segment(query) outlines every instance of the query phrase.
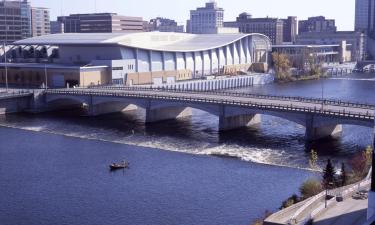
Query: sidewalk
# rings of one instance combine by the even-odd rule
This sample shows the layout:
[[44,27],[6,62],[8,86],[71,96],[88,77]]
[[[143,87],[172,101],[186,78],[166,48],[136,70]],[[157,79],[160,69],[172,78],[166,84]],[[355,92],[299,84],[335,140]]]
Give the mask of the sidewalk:
[[366,221],[368,202],[368,200],[356,200],[349,198],[344,201],[338,203],[327,210],[322,212],[318,217],[314,219],[313,225],[363,225]]

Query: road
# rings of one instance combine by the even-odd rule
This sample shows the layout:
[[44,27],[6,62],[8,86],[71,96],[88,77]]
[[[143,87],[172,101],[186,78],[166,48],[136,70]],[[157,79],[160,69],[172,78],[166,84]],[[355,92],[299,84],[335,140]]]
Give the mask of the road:
[[327,211],[323,211],[318,217],[314,219],[313,225],[363,225],[366,221],[368,202],[368,200],[356,200],[349,198],[344,201],[338,203],[334,206],[330,207]]

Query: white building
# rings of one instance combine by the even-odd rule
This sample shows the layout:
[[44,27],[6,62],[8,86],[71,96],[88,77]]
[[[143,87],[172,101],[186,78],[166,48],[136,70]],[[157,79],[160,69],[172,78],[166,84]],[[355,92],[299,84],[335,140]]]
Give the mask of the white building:
[[[70,83],[77,83],[83,86],[94,84],[104,84],[109,82],[126,85],[163,83],[200,78],[210,75],[222,75],[227,74],[236,75],[239,71],[247,72],[253,65],[258,69],[260,65],[266,67],[271,46],[269,38],[261,34],[212,34],[200,35],[181,33],[153,32],[143,33],[112,33],[90,34],[70,33],[49,35],[18,41],[8,54],[13,57],[8,67],[26,68],[24,61],[37,63],[32,68],[39,66],[42,70],[45,65],[53,64],[55,68],[64,68],[71,66],[87,69],[92,67],[91,73],[98,67],[103,77],[103,68],[106,68],[106,79],[97,79],[91,82],[89,75],[80,73],[68,75]],[[26,58],[18,48],[27,49],[31,46],[41,49],[45,45],[43,58],[33,59],[35,55],[28,54],[30,58]],[[63,83],[62,78],[63,70],[58,70],[56,75],[60,75],[59,84]],[[58,49],[58,54],[54,51],[48,49]],[[51,84],[54,75],[51,71]],[[54,52],[54,58],[49,54]]]

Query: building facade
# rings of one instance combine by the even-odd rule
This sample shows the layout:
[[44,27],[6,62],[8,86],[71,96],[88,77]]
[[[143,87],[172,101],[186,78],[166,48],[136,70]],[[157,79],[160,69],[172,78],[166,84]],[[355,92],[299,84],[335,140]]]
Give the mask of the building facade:
[[366,46],[367,42],[365,34],[361,32],[349,31],[340,31],[336,32],[317,32],[303,33],[298,35],[296,43],[298,44],[305,45],[311,44],[316,45],[335,45],[340,44],[344,41],[351,46],[347,47],[351,53],[351,57],[352,61],[360,61],[366,59]]
[[272,40],[272,44],[283,44],[283,38],[284,23],[282,20],[275,18],[252,18],[251,14],[243,13],[238,16],[235,22],[225,22],[224,25],[226,27],[235,27],[239,28],[239,32],[244,33],[258,33],[263,34],[267,36]]
[[172,32],[183,33],[184,31],[184,26],[182,25],[178,25],[176,21],[170,19],[158,17],[154,19],[149,20],[151,21],[149,23],[148,21],[146,27],[147,25],[146,31],[153,31],[168,32]]
[[375,25],[375,0],[356,0],[355,3],[355,30],[358,31],[363,32],[367,34],[372,37],[374,37]]
[[309,32],[336,32],[337,30],[337,28],[335,24],[335,20],[331,19],[326,19],[326,18],[322,16],[317,16],[319,17],[311,17],[306,20],[303,20],[299,21],[299,25],[298,32],[299,34]]
[[59,25],[64,27],[64,33],[105,33],[128,32],[143,32],[143,21],[142,17],[132,17],[122,16],[112,13],[95,13],[93,14],[72,14],[69,16],[64,16],[58,17],[57,22],[63,25]]
[[51,33],[50,20],[50,16],[49,9],[45,8],[39,8],[41,7],[35,8],[34,6],[31,10],[31,18],[32,32],[32,36],[34,37],[39,36],[46,35]]
[[297,17],[290,16],[286,19],[282,19],[283,23],[283,42],[293,43],[296,41],[297,31]]
[[0,40],[1,42],[10,43],[21,39],[27,34],[23,32],[23,21],[21,15],[22,2],[20,1],[1,1],[0,4]]
[[211,1],[211,2],[206,3],[205,7],[198,8],[195,10],[191,10],[190,13],[189,28],[187,29],[189,33],[198,34],[204,34],[212,32],[212,30],[225,26],[223,25],[224,15],[224,11],[223,9],[218,7],[216,2],[215,1]]
[[[83,86],[103,84],[136,85],[171,83],[185,80],[201,78],[211,75],[235,75],[241,72],[246,72],[251,68],[267,67],[268,55],[271,50],[271,44],[268,37],[260,34],[233,34],[211,35],[199,35],[180,33],[145,32],[143,33],[113,34],[61,34],[49,35],[22,40],[17,42],[7,54],[12,57],[12,63],[8,64],[9,74],[13,74],[9,81],[13,84],[21,84],[26,85],[31,82],[35,85],[46,82],[42,76],[46,65],[48,72],[48,83],[50,87],[64,87],[71,84]],[[2,70],[0,75],[4,75],[4,64],[1,64]],[[31,48],[33,48],[32,52],[38,51],[38,54],[30,54]],[[0,83],[5,81],[0,78]]]

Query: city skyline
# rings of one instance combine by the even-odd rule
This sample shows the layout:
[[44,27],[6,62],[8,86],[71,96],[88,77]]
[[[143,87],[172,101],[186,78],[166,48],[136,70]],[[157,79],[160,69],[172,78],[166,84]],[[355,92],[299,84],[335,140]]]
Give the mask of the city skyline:
[[[354,30],[355,0],[348,1],[332,0],[331,1],[317,0],[313,2],[309,1],[305,1],[285,0],[281,1],[277,0],[236,0],[237,4],[233,4],[233,1],[221,0],[217,4],[225,10],[224,20],[229,21],[234,20],[241,12],[249,12],[255,17],[273,17],[284,18],[288,16],[297,16],[299,20],[314,16],[324,16],[330,19],[335,19],[339,30]],[[51,20],[55,20],[57,16],[64,15],[68,15],[72,13],[112,12],[128,16],[142,16],[146,21],[159,16],[174,19],[180,24],[185,25],[186,21],[189,17],[190,11],[198,7],[203,7],[207,0],[201,0],[181,1],[178,5],[174,4],[172,0],[151,1],[141,0],[97,0],[88,6],[87,0],[60,0],[56,1],[40,0],[30,0],[33,6],[40,6],[50,8],[51,14]],[[331,10],[339,5],[340,10]],[[274,7],[263,7],[272,5]],[[146,5],[148,7],[138,7]],[[171,7],[164,7],[169,5]],[[292,5],[295,7],[290,7]],[[175,10],[170,10],[172,8]]]

